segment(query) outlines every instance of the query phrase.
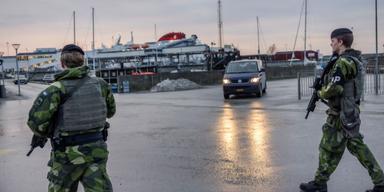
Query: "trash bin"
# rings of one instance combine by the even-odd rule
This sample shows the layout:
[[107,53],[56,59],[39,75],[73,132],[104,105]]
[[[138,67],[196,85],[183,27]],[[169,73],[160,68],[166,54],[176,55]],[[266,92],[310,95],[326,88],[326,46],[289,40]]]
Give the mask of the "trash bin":
[[112,83],[111,85],[111,89],[113,93],[117,93],[118,91],[118,87],[117,83]]
[[5,98],[6,96],[6,90],[4,85],[0,85],[0,98]]

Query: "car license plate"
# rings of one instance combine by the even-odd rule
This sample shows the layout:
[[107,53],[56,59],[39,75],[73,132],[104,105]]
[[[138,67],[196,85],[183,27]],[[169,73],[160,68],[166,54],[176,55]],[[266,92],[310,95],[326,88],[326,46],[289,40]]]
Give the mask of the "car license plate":
[[243,89],[236,89],[236,92],[243,92],[245,90]]

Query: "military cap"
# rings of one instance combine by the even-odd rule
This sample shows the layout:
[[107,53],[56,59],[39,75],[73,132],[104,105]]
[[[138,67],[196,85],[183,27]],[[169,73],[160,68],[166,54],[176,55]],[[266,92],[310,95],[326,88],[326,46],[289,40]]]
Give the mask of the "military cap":
[[334,29],[336,30],[332,31],[331,36],[331,38],[334,38],[338,36],[348,34],[352,34],[352,31],[350,29],[346,28],[337,28],[339,29]]
[[62,53],[74,52],[78,52],[82,54],[83,55],[84,55],[84,51],[78,46],[74,44],[69,44],[65,46],[64,46],[62,50]]

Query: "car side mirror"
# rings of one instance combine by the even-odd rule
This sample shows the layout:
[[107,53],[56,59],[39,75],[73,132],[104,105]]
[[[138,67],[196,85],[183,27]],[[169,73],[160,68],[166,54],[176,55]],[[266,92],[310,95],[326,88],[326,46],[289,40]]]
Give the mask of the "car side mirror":
[[258,71],[261,72],[265,72],[265,70],[266,69],[262,68]]

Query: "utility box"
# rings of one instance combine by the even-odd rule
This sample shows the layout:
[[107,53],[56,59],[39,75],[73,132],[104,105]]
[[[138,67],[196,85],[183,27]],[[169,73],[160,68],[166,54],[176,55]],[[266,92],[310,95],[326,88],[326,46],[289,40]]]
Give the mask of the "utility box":
[[117,83],[113,83],[111,84],[110,84],[112,92],[113,93],[118,93],[118,87]]
[[122,92],[125,93],[129,93],[130,92],[129,81],[128,80],[124,80],[122,83]]
[[4,85],[0,85],[0,98],[5,98],[6,96],[6,90]]

